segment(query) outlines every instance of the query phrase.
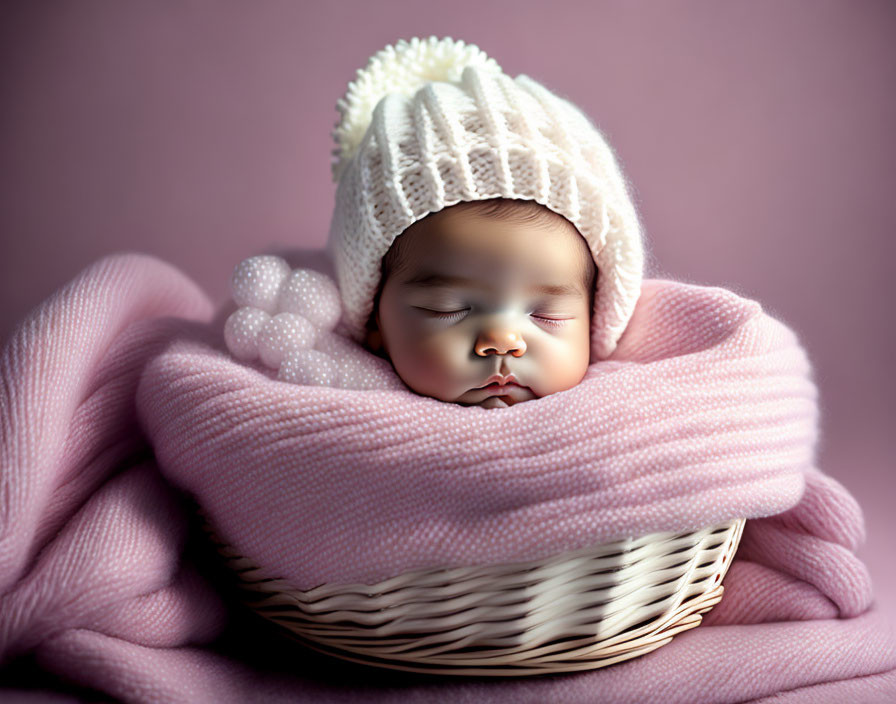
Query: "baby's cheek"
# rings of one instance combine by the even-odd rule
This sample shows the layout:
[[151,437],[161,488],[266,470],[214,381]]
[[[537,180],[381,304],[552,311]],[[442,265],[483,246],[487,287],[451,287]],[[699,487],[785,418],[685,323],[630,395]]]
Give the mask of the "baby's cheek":
[[556,340],[551,344],[545,346],[540,355],[540,369],[538,390],[545,390],[539,395],[545,395],[565,390],[571,388],[580,382],[586,373],[589,359],[590,350],[587,337],[576,336],[570,340]]
[[457,341],[449,335],[420,336],[411,344],[406,346],[394,361],[399,375],[412,388],[419,393],[447,400],[453,399],[466,388],[457,391],[459,383],[462,387],[461,369],[465,353]]
[[442,334],[424,340],[420,346],[419,351],[421,362],[429,371],[438,372],[447,377],[456,377],[466,358],[468,345],[464,344],[454,336],[447,334]]

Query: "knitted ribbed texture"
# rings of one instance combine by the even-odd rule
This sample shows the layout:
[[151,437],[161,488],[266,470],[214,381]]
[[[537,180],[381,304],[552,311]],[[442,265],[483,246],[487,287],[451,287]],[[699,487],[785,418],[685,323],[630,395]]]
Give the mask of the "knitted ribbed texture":
[[[563,420],[566,392],[505,409],[464,408],[420,398],[428,410],[442,405],[477,422],[453,428],[471,442],[482,429],[497,432],[473,465],[449,454],[450,444],[435,443],[425,448],[426,473],[411,468],[403,490],[394,471],[371,477],[418,440],[412,411],[391,420],[376,416],[376,403],[391,403],[391,392],[316,389],[330,396],[304,396],[301,387],[273,381],[227,357],[208,302],[194,284],[171,267],[149,257],[123,256],[100,260],[36,309],[3,350],[0,374],[0,701],[36,701],[39,695],[6,690],[20,664],[8,658],[31,653],[38,668],[99,691],[92,699],[134,702],[483,702],[653,702],[723,704],[774,696],[775,703],[892,702],[896,697],[896,644],[883,617],[872,610],[868,574],[854,553],[862,537],[862,512],[844,487],[813,469],[797,438],[812,443],[813,391],[792,335],[749,303],[717,290],[654,284],[614,359],[598,364],[589,381],[607,389],[605,407],[582,406],[579,425]],[[410,680],[402,673],[372,675],[335,659],[331,666],[259,628],[227,634],[220,582],[197,573],[201,552],[184,552],[186,510],[164,476],[195,484],[204,509],[241,540],[252,535],[254,556],[272,549],[268,567],[310,574],[323,564],[312,559],[306,571],[304,538],[323,551],[356,556],[352,568],[421,542],[435,553],[498,553],[534,543],[539,508],[555,514],[556,528],[544,536],[549,542],[600,526],[604,506],[617,517],[634,516],[644,497],[668,499],[641,508],[663,524],[684,523],[736,511],[785,513],[749,520],[725,582],[725,596],[702,625],[641,659],[589,673],[507,681]],[[354,446],[385,437],[390,424],[394,445],[377,450],[371,464],[306,471],[326,458],[303,429],[317,426]],[[366,503],[385,511],[358,521],[369,555],[355,554],[350,535],[323,546],[316,534],[329,519],[345,524],[345,508]],[[575,482],[573,450],[597,453],[588,477]],[[552,433],[537,432],[537,417],[519,413],[528,407],[560,422]],[[682,431],[662,422],[645,430],[644,420],[677,411]],[[347,438],[347,410],[339,399],[357,404],[360,418]],[[644,327],[657,316],[684,325],[674,331]],[[327,507],[326,473],[344,491]],[[732,464],[712,463],[713,437]],[[640,406],[651,378],[658,387],[650,406]],[[429,500],[439,513],[413,527]],[[707,395],[699,379],[716,379],[723,387]],[[547,462],[536,467],[520,454],[525,447]],[[239,472],[257,488],[240,494]],[[285,514],[278,493],[298,500]],[[500,462],[506,449],[518,459],[514,468]],[[410,510],[404,520],[389,509],[402,503]],[[34,686],[56,688],[52,676]],[[276,524],[285,515],[291,536]],[[523,536],[494,529],[502,524]]]
[[89,627],[139,642],[163,646],[208,635],[222,623],[221,601],[181,558],[187,522],[173,492],[146,456],[146,442],[138,426],[134,396],[144,366],[183,326],[176,317],[209,318],[212,305],[197,286],[171,267],[149,257],[117,256],[100,260],[36,309],[14,334],[0,357],[0,610],[0,661],[32,648],[63,628]]
[[592,358],[603,358],[611,353],[634,308],[640,288],[643,260],[640,226],[622,174],[608,143],[580,109],[525,75],[510,78],[477,48],[459,41],[430,39],[402,41],[375,54],[338,104],[342,118],[334,131],[337,158],[333,168],[338,184],[328,243],[342,295],[346,328],[354,339],[361,340],[380,278],[380,263],[395,238],[417,220],[459,202],[501,197],[537,201],[570,220],[587,241],[598,270],[592,329]]

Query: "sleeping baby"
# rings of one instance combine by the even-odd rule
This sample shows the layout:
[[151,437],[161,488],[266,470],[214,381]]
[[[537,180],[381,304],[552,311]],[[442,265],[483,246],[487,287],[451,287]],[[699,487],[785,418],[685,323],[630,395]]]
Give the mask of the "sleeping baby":
[[524,75],[511,78],[477,47],[453,39],[401,40],[374,55],[338,103],[333,172],[337,190],[327,249],[337,283],[316,272],[290,269],[282,259],[256,257],[234,275],[234,298],[245,308],[228,321],[228,346],[247,362],[257,356],[287,381],[354,388],[386,388],[394,377],[418,394],[464,405],[500,409],[569,389],[582,381],[590,364],[611,354],[640,296],[643,256],[638,220],[619,166],[603,136],[577,107]]

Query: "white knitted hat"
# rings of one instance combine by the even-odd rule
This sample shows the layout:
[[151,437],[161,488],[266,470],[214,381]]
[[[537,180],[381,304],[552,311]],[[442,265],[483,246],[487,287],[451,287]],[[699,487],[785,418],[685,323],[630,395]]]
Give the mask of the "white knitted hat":
[[338,184],[328,243],[343,301],[343,324],[355,340],[362,341],[379,282],[382,260],[395,238],[414,222],[457,202],[501,198],[535,200],[573,223],[588,243],[598,271],[591,334],[592,358],[609,356],[628,322],[640,294],[643,254],[639,223],[622,174],[609,145],[580,109],[523,74],[512,79],[476,46],[456,40],[432,38],[400,40],[373,55],[336,107],[342,116],[333,133],[337,146],[334,152],[333,175]]

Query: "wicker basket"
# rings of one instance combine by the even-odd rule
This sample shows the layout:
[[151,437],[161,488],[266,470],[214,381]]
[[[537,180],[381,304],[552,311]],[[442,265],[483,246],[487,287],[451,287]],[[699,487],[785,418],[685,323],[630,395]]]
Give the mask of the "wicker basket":
[[693,533],[661,533],[600,545],[532,562],[409,572],[373,585],[327,584],[302,592],[284,581],[260,577],[259,569],[219,540],[203,514],[205,530],[236,576],[251,608],[315,650],[355,662],[394,669],[437,674],[515,676],[594,669],[639,656],[668,643],[676,634],[699,625],[703,614],[722,599],[722,582],[738,546],[745,521],[740,519]]

